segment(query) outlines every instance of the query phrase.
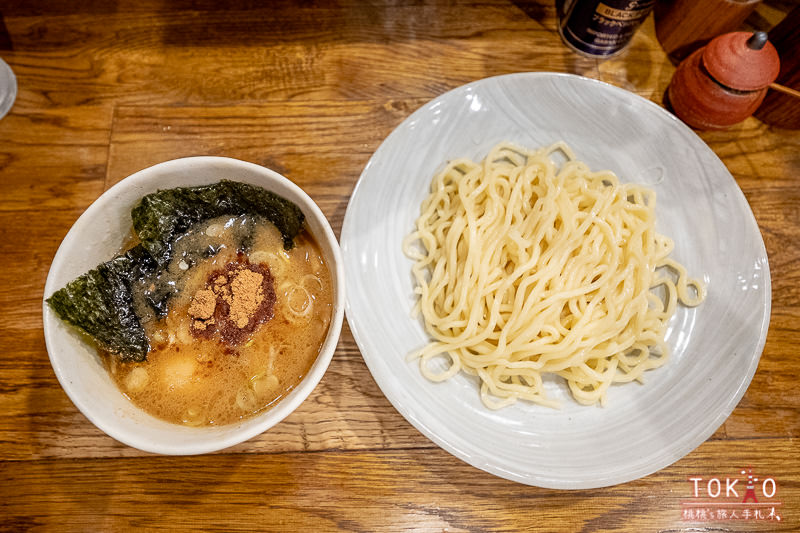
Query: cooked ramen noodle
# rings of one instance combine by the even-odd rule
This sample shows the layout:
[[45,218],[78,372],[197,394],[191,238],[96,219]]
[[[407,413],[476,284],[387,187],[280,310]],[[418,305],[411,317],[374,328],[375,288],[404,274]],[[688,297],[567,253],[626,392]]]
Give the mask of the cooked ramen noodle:
[[[703,283],[688,277],[684,267],[669,257],[674,241],[655,232],[656,192],[640,185],[621,183],[611,171],[591,172],[563,142],[533,152],[509,143],[500,143],[479,164],[467,159],[452,160],[433,180],[429,196],[423,202],[415,230],[404,240],[404,251],[413,259],[418,311],[433,342],[411,355],[418,358],[422,375],[433,381],[444,381],[462,370],[480,378],[480,395],[487,408],[501,408],[522,399],[549,406],[559,405],[545,394],[542,377],[550,373],[564,378],[575,400],[583,405],[604,404],[610,384],[642,380],[643,372],[664,365],[670,353],[664,339],[667,325],[678,303],[695,307],[706,297]],[[444,370],[432,360],[444,354],[449,362]],[[559,166],[554,160],[558,152],[567,160]]]

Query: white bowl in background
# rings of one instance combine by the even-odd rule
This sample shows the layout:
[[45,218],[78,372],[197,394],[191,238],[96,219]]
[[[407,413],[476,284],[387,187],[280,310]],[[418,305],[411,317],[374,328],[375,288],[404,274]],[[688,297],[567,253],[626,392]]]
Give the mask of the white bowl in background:
[[306,228],[315,237],[330,271],[334,290],[333,314],[327,335],[316,361],[297,387],[275,405],[251,418],[225,426],[189,427],[167,422],[149,415],[126,398],[110,377],[94,347],[52,311],[47,303],[43,302],[43,319],[46,344],[53,369],[64,390],[79,410],[97,427],[116,440],[144,451],[174,455],[200,454],[227,448],[260,434],[284,419],[306,399],[321,379],[331,360],[339,339],[344,311],[344,274],[339,246],[329,223],[320,209],[302,189],[276,172],[255,164],[225,157],[200,156],[167,161],[137,172],[116,184],[97,199],[77,220],[62,242],[51,265],[44,291],[45,299],[72,280],[114,256],[129,235],[131,228],[131,210],[141,197],[158,189],[209,184],[228,179],[260,186],[294,202],[304,212]]

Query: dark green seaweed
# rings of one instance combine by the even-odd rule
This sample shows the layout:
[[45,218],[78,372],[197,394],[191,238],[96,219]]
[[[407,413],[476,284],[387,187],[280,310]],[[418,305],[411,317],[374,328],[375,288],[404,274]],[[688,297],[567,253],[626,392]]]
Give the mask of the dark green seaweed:
[[223,180],[215,184],[205,186],[185,187],[163,190],[144,196],[132,210],[133,227],[144,246],[161,267],[169,262],[171,255],[171,244],[177,236],[188,230],[190,226],[200,221],[224,215],[254,214],[262,216],[274,224],[281,233],[285,249],[291,249],[294,244],[294,237],[301,231],[304,219],[302,211],[293,203],[271,192],[256,186],[227,180]]
[[[123,361],[144,361],[149,350],[149,344],[139,316],[135,313],[131,287],[136,282],[156,275],[167,266],[171,258],[173,243],[195,223],[224,215],[260,215],[274,224],[281,233],[285,249],[291,249],[304,221],[304,214],[295,204],[262,188],[238,182],[224,180],[212,185],[161,190],[143,197],[132,210],[133,228],[140,240],[140,244],[72,281],[48,298],[47,302],[60,318],[92,336],[100,348],[119,357]],[[159,317],[164,315],[169,294],[163,290],[144,295]]]
[[91,336],[101,349],[114,354],[124,361],[144,361],[150,347],[144,330],[134,310],[130,289],[132,282],[154,271],[158,266],[143,246],[138,245],[127,252],[110,260],[72,281],[48,298],[47,302],[60,318]]

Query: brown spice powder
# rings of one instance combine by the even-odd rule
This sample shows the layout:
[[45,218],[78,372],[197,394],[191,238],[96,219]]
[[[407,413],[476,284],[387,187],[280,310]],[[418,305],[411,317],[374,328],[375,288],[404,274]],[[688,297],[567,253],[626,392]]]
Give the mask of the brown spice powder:
[[265,264],[251,264],[242,254],[237,262],[228,263],[225,268],[214,272],[209,275],[205,288],[196,292],[188,311],[193,320],[191,330],[195,336],[210,338],[217,332],[223,342],[232,345],[238,344],[246,338],[262,323],[271,319],[276,298],[273,285],[273,281],[268,268]]
[[196,292],[193,298],[190,306],[188,312],[192,317],[200,319],[208,319],[213,315],[216,307],[216,296],[211,290],[203,289]]
[[238,328],[244,328],[250,321],[263,300],[263,291],[261,286],[263,281],[263,275],[248,269],[241,269],[235,275],[231,283],[231,290],[229,315],[231,319]]

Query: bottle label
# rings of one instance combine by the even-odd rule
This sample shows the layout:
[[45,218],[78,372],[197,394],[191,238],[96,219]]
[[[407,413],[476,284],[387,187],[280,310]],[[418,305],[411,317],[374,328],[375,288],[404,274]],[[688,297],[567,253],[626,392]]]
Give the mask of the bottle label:
[[580,52],[595,56],[607,56],[620,51],[630,40],[634,33],[649,14],[655,4],[655,0],[591,0],[585,1],[577,0],[568,7],[560,25],[561,34],[565,41]]

